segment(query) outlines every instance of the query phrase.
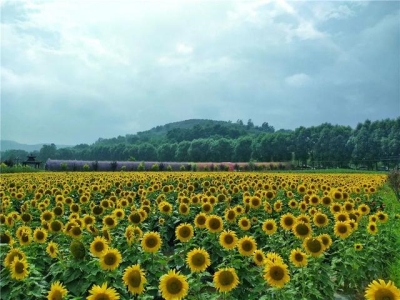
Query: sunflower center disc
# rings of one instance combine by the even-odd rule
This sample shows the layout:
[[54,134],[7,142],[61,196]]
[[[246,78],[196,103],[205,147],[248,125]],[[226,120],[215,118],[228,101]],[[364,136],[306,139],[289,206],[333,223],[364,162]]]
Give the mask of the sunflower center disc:
[[139,272],[137,271],[133,271],[129,276],[129,282],[130,286],[135,287],[135,288],[140,286],[141,282],[141,277]]
[[227,286],[233,283],[234,279],[234,278],[231,272],[227,271],[225,271],[220,274],[220,284],[223,286]]
[[173,278],[167,282],[167,289],[170,294],[177,294],[181,291],[182,287],[182,283],[177,279]]

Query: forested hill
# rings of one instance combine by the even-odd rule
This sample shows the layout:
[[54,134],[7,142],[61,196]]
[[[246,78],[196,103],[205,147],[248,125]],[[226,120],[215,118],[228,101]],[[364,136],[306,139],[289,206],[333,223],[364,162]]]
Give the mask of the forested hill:
[[[275,131],[274,127],[265,122],[260,126],[256,126],[250,119],[245,123],[240,120],[236,122],[230,122],[206,120],[188,120],[155,127],[150,130],[109,139],[99,139],[92,145],[82,144],[69,148],[58,149],[54,144],[44,146],[36,153],[38,160],[45,161],[49,158],[54,159],[100,160],[124,161],[129,160],[145,161],[222,162],[247,162],[251,160],[262,162],[273,162],[294,161],[298,163],[324,167],[347,166],[351,163],[371,168],[377,167],[379,163],[390,167],[400,162],[400,116],[399,118],[374,121],[367,120],[354,128],[326,123],[311,127],[300,127],[293,130],[281,130]],[[9,150],[2,153],[2,160],[20,158],[26,156],[26,152]]]
[[128,134],[124,137],[120,136],[116,138],[106,139],[99,138],[94,145],[113,145],[127,142],[129,144],[140,142],[149,142],[157,144],[161,142],[173,142],[190,141],[201,138],[227,138],[234,139],[251,134],[252,135],[268,132],[275,132],[274,127],[265,122],[260,126],[255,126],[251,119],[245,123],[241,120],[237,120],[234,124],[233,122],[209,120],[203,119],[192,119],[183,121],[171,123],[165,125],[155,127],[147,131],[139,132],[136,134]]

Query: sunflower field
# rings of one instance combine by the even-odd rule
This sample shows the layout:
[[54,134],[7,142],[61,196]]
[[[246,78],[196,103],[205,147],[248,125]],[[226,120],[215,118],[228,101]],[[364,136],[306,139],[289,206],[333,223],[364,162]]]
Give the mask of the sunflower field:
[[1,299],[220,299],[334,299],[337,293],[356,299],[400,299],[399,282],[388,281],[391,264],[398,258],[400,246],[398,232],[400,212],[386,204],[380,192],[385,184],[386,176],[377,174],[314,174],[215,172],[101,172],[51,173],[1,174],[0,192],[1,202],[0,223]]

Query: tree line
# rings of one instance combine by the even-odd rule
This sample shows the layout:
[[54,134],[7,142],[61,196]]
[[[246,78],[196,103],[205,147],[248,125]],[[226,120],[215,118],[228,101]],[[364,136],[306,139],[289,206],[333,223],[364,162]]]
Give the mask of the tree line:
[[[351,164],[370,169],[377,168],[379,164],[391,168],[399,164],[400,152],[400,118],[374,121],[367,120],[353,128],[349,126],[335,125],[327,123],[306,128],[302,126],[293,130],[276,130],[266,122],[256,127],[250,119],[246,124],[239,120],[235,123],[228,122],[204,120],[190,127],[168,126],[159,126],[151,130],[110,139],[100,139],[91,145],[82,144],[69,148],[57,148],[54,144],[44,145],[40,150],[33,153],[40,160],[44,162],[48,159],[81,160],[139,161],[214,162],[291,162],[296,165],[319,168],[347,167]],[[15,162],[24,160],[29,153],[19,150],[10,150],[2,152],[2,161]]]

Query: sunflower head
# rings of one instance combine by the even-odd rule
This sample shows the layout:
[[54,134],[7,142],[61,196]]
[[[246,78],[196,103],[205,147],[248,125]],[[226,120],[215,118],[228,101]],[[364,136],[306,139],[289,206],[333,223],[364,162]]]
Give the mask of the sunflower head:
[[101,286],[97,285],[93,285],[91,289],[89,291],[90,295],[87,298],[87,300],[97,300],[101,299],[114,300],[119,300],[120,296],[115,289],[111,287],[107,287],[107,283],[103,283]]
[[215,233],[222,231],[223,227],[223,221],[221,217],[217,215],[211,215],[207,217],[206,223],[206,227],[210,232]]
[[90,251],[93,256],[100,257],[108,250],[108,244],[107,240],[104,237],[98,236],[94,238],[90,245]]
[[237,243],[238,239],[235,232],[234,231],[226,230],[222,232],[221,233],[219,237],[219,242],[222,247],[228,250],[231,250],[235,248]]
[[239,279],[234,268],[224,268],[219,270],[214,274],[213,279],[214,285],[216,289],[220,292],[228,292],[235,288],[239,283]]
[[175,231],[175,235],[178,240],[182,242],[186,242],[190,240],[193,236],[194,235],[194,231],[192,225],[187,223],[182,223],[177,227]]
[[258,250],[255,251],[253,255],[253,260],[256,265],[260,266],[264,265],[265,261],[265,256],[263,252],[263,251],[258,249]]
[[18,280],[22,280],[27,277],[29,273],[28,268],[28,262],[24,259],[20,259],[17,255],[13,260],[10,265],[10,268],[11,278]]
[[84,245],[81,241],[77,240],[73,240],[70,245],[70,251],[75,260],[81,260],[85,257],[86,251]]
[[158,251],[161,248],[162,240],[159,233],[157,232],[148,232],[143,235],[141,243],[142,249],[146,252],[154,253]]
[[305,249],[311,256],[316,257],[320,256],[325,250],[325,247],[321,239],[318,237],[314,238],[308,237],[306,238],[305,238],[303,242],[303,246]]
[[58,281],[56,281],[51,284],[50,290],[48,293],[47,299],[50,300],[60,300],[64,298],[67,294],[68,292],[64,285]]
[[243,217],[239,219],[238,224],[241,229],[245,231],[249,230],[251,226],[251,222],[247,217]]
[[274,219],[268,219],[263,222],[262,229],[263,230],[265,234],[270,235],[274,234],[277,230],[277,225]]
[[117,268],[121,262],[122,261],[122,257],[118,249],[108,248],[100,258],[100,265],[103,270],[113,270]]
[[201,272],[205,271],[207,267],[211,264],[209,255],[207,251],[205,249],[201,248],[197,248],[190,251],[187,255],[186,261],[188,265],[192,272]]
[[296,237],[303,239],[311,235],[312,231],[312,230],[309,224],[302,221],[296,221],[295,225],[292,228],[292,230]]
[[251,256],[257,249],[257,244],[255,240],[252,236],[245,236],[238,240],[237,246],[239,251],[241,255],[246,256]]
[[281,262],[274,262],[276,263],[272,263],[266,264],[264,271],[264,278],[267,282],[267,283],[273,287],[281,288],[287,283],[290,281],[290,277],[288,272],[287,265]]
[[201,213],[197,214],[194,220],[194,223],[197,228],[206,228],[207,215],[204,213]]
[[171,270],[166,274],[162,275],[160,279],[159,290],[160,288],[162,296],[167,300],[178,299],[183,299],[187,295],[189,287],[186,277],[178,272],[175,272],[175,270]]
[[294,266],[299,267],[304,267],[306,266],[308,262],[306,253],[305,253],[299,248],[295,249],[293,249],[290,254],[290,260],[293,264]]
[[367,288],[365,292],[365,297],[367,300],[384,299],[391,300],[395,300],[400,299],[400,289],[395,286],[392,281],[388,281],[387,284],[384,280],[380,279],[379,280],[375,280],[370,283]]
[[137,264],[126,268],[123,275],[123,281],[126,286],[127,286],[129,291],[133,294],[142,294],[144,290],[144,286],[147,282],[144,271],[139,267],[141,266]]

